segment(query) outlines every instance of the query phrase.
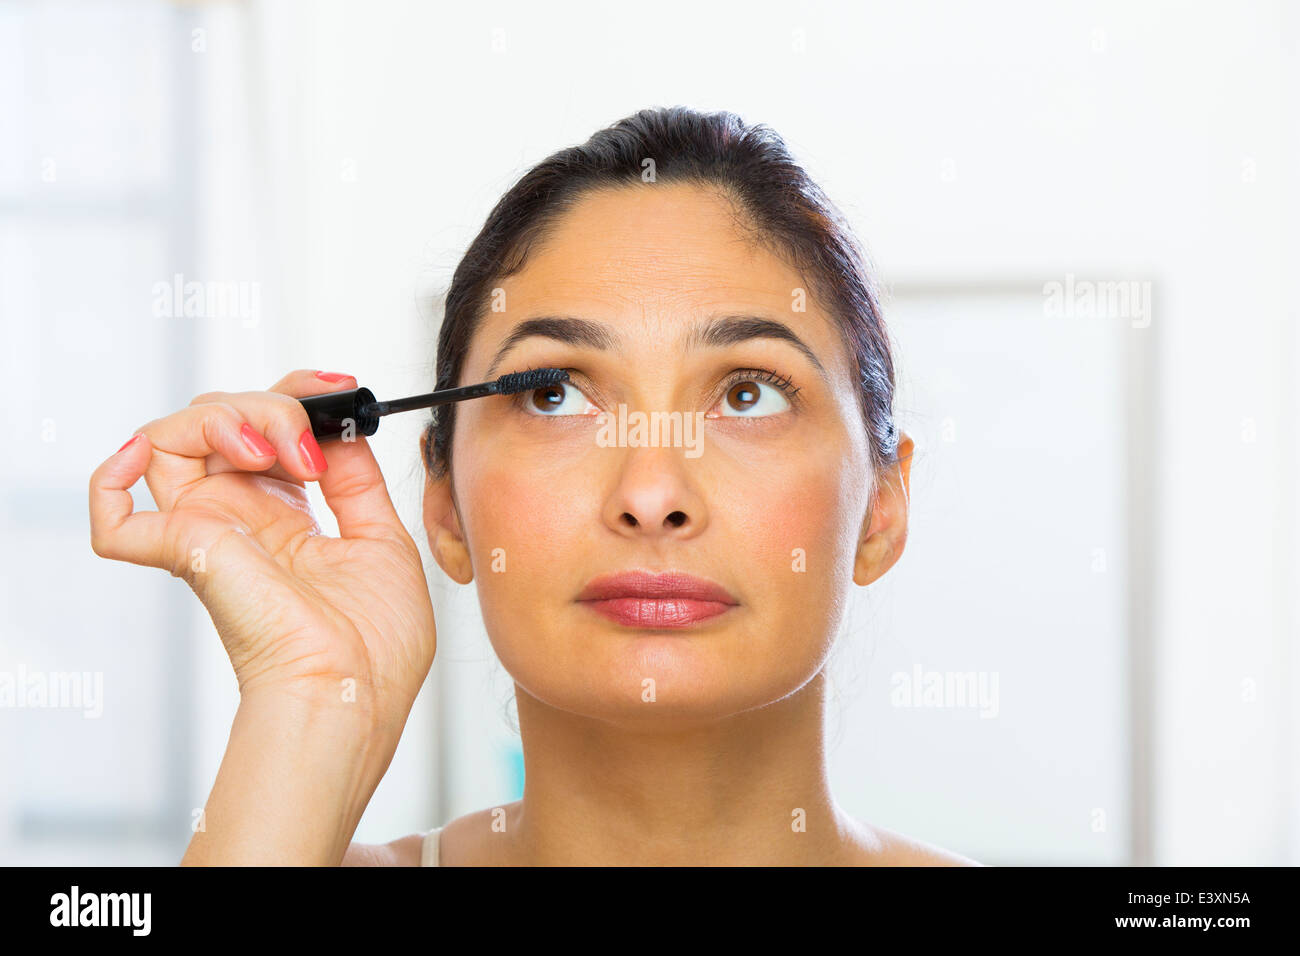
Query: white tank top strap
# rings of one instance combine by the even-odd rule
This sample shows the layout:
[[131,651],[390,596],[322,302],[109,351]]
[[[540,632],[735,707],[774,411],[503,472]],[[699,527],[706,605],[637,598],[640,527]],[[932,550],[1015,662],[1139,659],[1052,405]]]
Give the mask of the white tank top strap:
[[426,832],[422,839],[421,866],[439,866],[439,850],[441,827],[436,827]]

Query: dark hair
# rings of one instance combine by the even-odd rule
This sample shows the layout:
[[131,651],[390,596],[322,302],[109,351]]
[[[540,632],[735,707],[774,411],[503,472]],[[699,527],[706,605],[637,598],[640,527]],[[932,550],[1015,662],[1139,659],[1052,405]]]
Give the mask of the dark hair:
[[[467,349],[499,281],[523,268],[530,248],[590,190],[642,184],[646,160],[653,160],[653,182],[688,182],[716,188],[742,211],[755,240],[771,248],[811,282],[813,294],[833,313],[855,362],[861,406],[869,435],[873,467],[879,469],[896,460],[898,435],[893,416],[895,377],[890,344],[862,250],[839,211],[792,157],[780,135],[764,125],[748,125],[736,114],[723,111],[707,113],[679,107],[643,110],[595,133],[585,144],[560,150],[533,167],[499,200],[459,264],[448,289],[437,354],[436,389],[457,387]],[[449,473],[456,404],[438,406],[426,431],[426,467],[436,479]]]

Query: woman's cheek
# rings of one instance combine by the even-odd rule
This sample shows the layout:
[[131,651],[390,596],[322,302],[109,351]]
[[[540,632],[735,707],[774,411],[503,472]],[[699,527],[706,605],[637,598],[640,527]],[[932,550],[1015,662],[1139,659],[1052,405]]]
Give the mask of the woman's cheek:
[[472,549],[477,589],[485,626],[496,653],[508,673],[528,686],[545,677],[547,656],[555,650],[546,644],[546,622],[554,617],[551,603],[562,599],[566,572],[574,557],[563,527],[574,519],[561,507],[562,497],[526,469],[496,462],[486,463],[478,471],[478,488],[492,491],[475,496],[467,531]]
[[784,442],[770,450],[759,447],[728,449],[731,474],[714,476],[713,505],[731,515],[736,540],[726,543],[738,562],[760,559],[762,567],[772,569],[777,578],[772,584],[802,590],[812,583],[825,581],[854,533],[849,501],[844,500],[848,462],[832,450],[842,447],[827,435],[820,439]]
[[481,567],[505,583],[513,582],[512,589],[526,588],[540,575],[547,575],[552,581],[563,580],[563,562],[572,557],[567,527],[574,519],[563,497],[516,469],[506,468],[486,477],[483,487],[492,489],[491,494],[477,499],[472,521],[473,548],[476,573]]

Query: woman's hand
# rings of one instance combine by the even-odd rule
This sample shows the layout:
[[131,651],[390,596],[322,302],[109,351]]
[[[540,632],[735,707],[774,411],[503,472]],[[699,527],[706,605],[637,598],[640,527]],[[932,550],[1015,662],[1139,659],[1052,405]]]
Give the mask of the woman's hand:
[[[380,470],[364,437],[327,443],[328,466],[311,432],[307,414],[296,398],[357,386],[351,376],[331,383],[310,370],[292,372],[266,392],[210,393],[196,397],[189,407],[144,425],[135,439],[97,468],[90,481],[91,538],[94,551],[103,557],[162,568],[186,580],[208,610],[233,665],[243,700],[251,695],[296,698],[358,709],[374,731],[396,739],[431,665],[436,647],[435,621],[419,552],[395,511]],[[317,480],[326,502],[337,518],[340,538],[323,535],[309,507],[304,481]],[[143,475],[159,511],[134,513],[129,488]]]

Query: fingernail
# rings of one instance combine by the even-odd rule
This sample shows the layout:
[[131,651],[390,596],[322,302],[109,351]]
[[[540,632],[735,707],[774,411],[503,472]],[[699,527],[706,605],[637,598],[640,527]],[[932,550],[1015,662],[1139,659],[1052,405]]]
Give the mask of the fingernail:
[[347,374],[317,371],[315,376],[330,383],[336,383],[353,377]]
[[251,452],[260,457],[275,455],[275,449],[261,434],[248,423],[243,423],[240,432],[244,442]]
[[302,433],[299,440],[299,447],[305,462],[312,471],[320,473],[326,470],[327,466],[325,458],[310,428]]
[[139,432],[133,436],[119,448],[117,453],[119,453],[135,442],[142,436]]

